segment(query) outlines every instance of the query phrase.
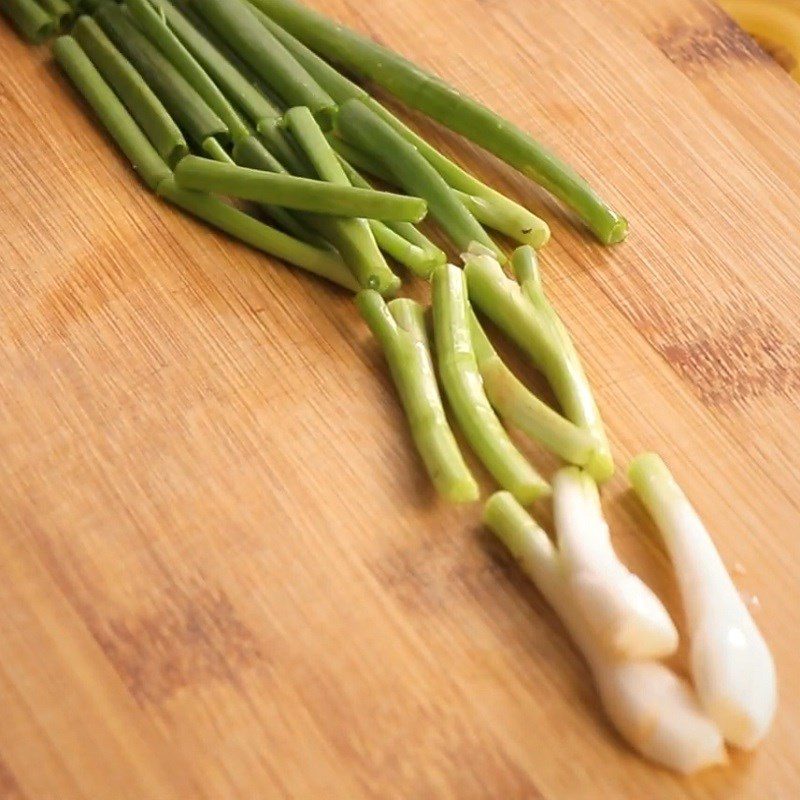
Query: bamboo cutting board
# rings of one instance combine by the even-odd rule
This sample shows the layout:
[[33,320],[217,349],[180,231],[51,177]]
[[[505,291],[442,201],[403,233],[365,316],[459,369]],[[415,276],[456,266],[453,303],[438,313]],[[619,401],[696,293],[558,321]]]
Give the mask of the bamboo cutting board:
[[619,473],[603,493],[615,540],[630,564],[677,608],[672,577],[623,475],[629,458],[644,448],[660,451],[699,508],[776,655],[782,700],[774,729],[760,751],[693,779],[680,779],[634,758],[603,720],[586,670],[544,602],[480,527],[478,506],[458,510],[435,500],[421,472],[381,358],[346,295],[219,236],[155,200],[139,184],[42,49],[33,50],[0,26],[0,301],[2,308],[0,391],[0,796],[3,800],[382,799],[744,798],[786,800],[800,796],[800,602],[800,479],[797,467],[800,418],[800,91],[725,15],[703,0],[433,0],[316,0],[315,4],[430,67],[553,145],[631,220],[630,241],[610,250],[594,244],[530,183],[439,129],[421,126],[437,143],[552,222],[554,238],[543,257],[547,288],[578,342],[614,445]]

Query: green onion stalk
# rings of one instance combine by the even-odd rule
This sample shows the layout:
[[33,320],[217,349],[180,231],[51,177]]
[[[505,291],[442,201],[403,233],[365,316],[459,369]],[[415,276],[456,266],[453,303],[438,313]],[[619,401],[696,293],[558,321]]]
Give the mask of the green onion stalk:
[[175,67],[135,24],[131,16],[120,7],[110,3],[105,3],[99,7],[95,15],[97,21],[116,46],[129,60],[161,101],[171,116],[199,147],[214,157],[219,157],[219,151],[213,142],[220,139],[226,142],[230,137],[230,132],[224,121],[211,109],[200,95]]
[[282,163],[287,164],[293,173],[301,173],[303,166],[297,155],[283,135],[280,128],[281,111],[254,84],[255,77],[244,73],[246,67],[242,64],[233,62],[230,57],[219,48],[225,45],[212,43],[213,31],[208,29],[201,20],[189,17],[168,0],[154,0],[170,28],[203,68],[233,106],[243,112],[271,152],[275,153]]
[[[242,166],[283,175],[289,175],[288,171],[266,147],[261,139],[255,136],[251,136],[234,144],[232,152],[232,158],[235,164]],[[312,230],[300,220],[299,216],[289,211],[284,207],[280,205],[261,203],[260,206],[270,218],[284,230],[296,238],[324,249],[330,247],[326,240]]]
[[459,248],[466,250],[473,241],[478,242],[502,259],[502,253],[473,216],[455,195],[453,190],[418,150],[362,102],[354,99],[346,102],[340,106],[336,119],[336,131],[346,140],[380,158],[402,188],[427,200],[431,215]]
[[169,26],[164,15],[155,10],[148,0],[125,0],[125,5],[138,25],[148,38],[161,52],[204,101],[211,110],[224,122],[234,142],[247,137],[251,133],[237,111],[214,81]]
[[126,156],[141,179],[150,189],[166,199],[216,227],[254,247],[352,290],[358,286],[344,264],[335,252],[318,248],[298,240],[251,217],[239,210],[205,193],[182,189],[176,185],[170,168],[160,156],[131,115],[73,37],[61,36],[53,43],[53,52],[56,60],[96,114],[101,122]]
[[180,161],[175,170],[175,180],[183,188],[216,193],[259,202],[280,204],[284,207],[346,217],[371,216],[382,219],[418,220],[425,214],[425,203],[417,198],[333,184],[328,182],[246,168],[232,164],[223,164],[190,154]]
[[446,263],[434,271],[432,279],[433,313],[435,339],[440,377],[451,406],[468,441],[482,462],[501,486],[509,491],[522,503],[527,505],[550,492],[550,487],[515,446],[495,414],[484,392],[472,342],[469,319],[469,304],[466,281],[462,270]]
[[59,28],[59,21],[34,0],[0,0],[0,9],[11,21],[17,30],[31,43],[37,44],[45,40]]
[[189,149],[182,133],[164,106],[142,77],[111,41],[93,18],[82,14],[73,26],[72,35],[95,66],[100,74],[109,84],[151,142],[160,156],[169,166],[173,166],[188,153]]
[[325,127],[328,128],[336,105],[332,99],[303,68],[280,42],[260,25],[250,6],[240,0],[190,0],[189,5],[198,12],[227,43],[256,73],[260,78],[273,88],[288,106],[307,106]]
[[536,367],[544,374],[553,390],[565,416],[576,425],[588,432],[594,440],[594,450],[585,467],[596,480],[603,481],[612,476],[614,469],[613,460],[601,417],[575,347],[565,327],[543,292],[535,251],[526,245],[513,252],[512,263],[518,281],[508,278],[497,260],[487,253],[465,253],[465,272],[470,298],[475,306],[490,319],[526,353]]
[[503,420],[540,443],[551,452],[568,462],[580,466],[589,463],[595,451],[595,442],[590,433],[566,419],[538,398],[516,377],[499,356],[474,313],[470,309],[470,328],[473,346],[485,393],[491,404]]
[[[540,248],[548,241],[550,234],[547,224],[531,212],[480,181],[434,148],[359,86],[348,79],[254,5],[257,15],[266,28],[281,42],[339,105],[350,99],[359,99],[418,150],[440,174],[450,186],[464,196],[470,211],[481,223],[493,228],[520,243]],[[359,164],[358,152],[345,143],[333,146],[354,165],[378,178],[393,180],[380,163],[366,154],[361,154],[368,162]]]
[[623,241],[627,233],[627,222],[594,192],[580,176],[553,153],[513,124],[401,56],[294,0],[251,0],[255,6],[310,48],[328,60],[346,67],[361,77],[373,81],[409,105],[486,149],[544,187],[572,209],[604,245]]
[[357,295],[356,302],[363,317],[382,347],[409,423],[413,440],[432,482],[441,495],[452,502],[470,502],[479,498],[478,486],[463,458],[447,419],[442,402],[431,357],[425,325],[423,308],[413,300],[405,298],[393,300],[387,305],[377,292],[368,290]]
[[[394,295],[400,287],[400,280],[391,270],[383,257],[366,218],[336,219],[317,217],[316,226],[337,248],[363,288],[371,288],[387,295]],[[331,148],[308,107],[293,107],[284,114],[284,121],[320,178],[342,187],[352,187],[335,153]]]
[[[389,220],[385,221],[370,219],[369,224],[378,244],[381,249],[416,275],[428,280],[435,267],[446,262],[446,254],[421,232],[410,222]],[[339,154],[339,161],[351,184],[356,188],[373,189],[372,185]]]

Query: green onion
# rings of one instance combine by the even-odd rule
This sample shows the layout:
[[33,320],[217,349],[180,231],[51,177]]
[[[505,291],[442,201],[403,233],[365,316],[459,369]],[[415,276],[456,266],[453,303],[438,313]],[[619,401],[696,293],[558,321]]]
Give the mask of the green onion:
[[[235,143],[233,150],[233,159],[236,164],[243,166],[284,175],[288,174],[283,166],[265,147],[260,140],[252,136]],[[261,208],[283,229],[297,238],[324,249],[327,243],[315,233],[309,230],[293,215],[283,207],[272,204],[261,204]]]
[[422,307],[414,301],[406,298],[394,300],[387,305],[376,291],[364,291],[357,296],[356,301],[362,315],[381,344],[408,419],[413,439],[430,477],[439,493],[453,502],[469,502],[479,499],[478,486],[464,460],[446,417],[433,368]]
[[549,241],[550,233],[548,224],[522,207],[510,202],[505,204],[498,203],[496,199],[456,191],[457,195],[465,206],[481,224],[507,236],[520,244],[527,244],[537,249],[541,248]]
[[263,203],[279,205],[288,208],[346,217],[364,217],[413,220],[419,220],[425,211],[424,202],[416,198],[334,184],[329,182],[273,173],[210,160],[190,155],[180,161],[175,169],[176,183],[182,188],[222,194]]
[[[480,194],[471,194],[454,188],[455,194],[479,223],[495,230],[522,244],[528,244],[538,249],[549,241],[550,231],[546,223],[523,207],[485,186],[438,153],[439,158],[431,157],[430,146],[403,125],[401,129],[393,124],[394,118],[388,113],[378,114],[419,150],[441,175],[451,177],[460,173],[463,177],[454,181],[447,181],[452,187],[454,183],[472,188]],[[334,134],[329,134],[328,139],[334,149],[353,165],[389,184],[395,184],[396,180],[378,159],[344,141]],[[369,107],[376,111],[377,104],[373,100]],[[404,133],[403,129],[414,137],[413,141]],[[448,168],[442,168],[442,161],[447,162]]]
[[334,132],[330,132],[326,136],[331,146],[339,156],[348,162],[355,168],[363,171],[387,184],[397,184],[397,180],[387,167],[376,157],[357,148],[344,140]]
[[125,0],[125,4],[137,24],[150,40],[155,45],[225,124],[235,142],[249,136],[249,131],[236,110],[198,62],[167,24],[165,16],[157,12],[148,0]]
[[469,305],[466,282],[462,270],[452,265],[445,264],[434,271],[432,281],[434,330],[440,376],[447,396],[466,438],[485,466],[503,488],[508,489],[522,504],[528,504],[551,491],[549,486],[517,449],[500,423],[484,393],[472,343],[469,325]]
[[330,250],[323,250],[293,238],[252,218],[243,212],[207,194],[183,189],[177,186],[169,168],[155,150],[139,127],[74,39],[63,35],[52,45],[55,58],[93,109],[145,183],[164,198],[246,243],[269,254],[285,260],[351,290],[358,289],[357,284],[337,254]]
[[688,664],[701,705],[716,724],[726,741],[742,749],[752,749],[763,739],[772,724],[777,704],[777,682],[774,662],[769,649],[738,589],[732,580],[705,525],[662,459],[653,452],[636,456],[629,466],[628,475],[634,490],[654,520],[665,548],[675,569],[690,640]]
[[255,85],[258,79],[230,52],[224,42],[216,41],[214,32],[207,27],[203,21],[183,13],[167,0],[152,0],[158,3],[168,24],[187,48],[221,89],[227,99],[240,108],[248,117],[267,147],[293,174],[311,177],[311,171],[289,142],[281,128],[281,110]]
[[601,199],[578,174],[542,145],[520,129],[479,103],[465,96],[442,80],[418,67],[403,57],[331,20],[294,0],[250,0],[263,12],[313,50],[331,61],[344,65],[360,76],[375,82],[408,104],[488,150],[543,186],[574,210],[604,244],[622,241],[627,233],[627,222]]
[[[366,219],[327,219],[319,217],[314,224],[337,248],[354,273],[362,287],[376,289],[382,294],[395,294],[400,285],[399,278],[393,274],[382,255]],[[309,109],[296,106],[285,113],[284,120],[320,177],[340,186],[352,188],[337,157],[325,138]]]
[[[301,222],[307,224],[327,240],[334,244],[351,270],[362,274],[368,283],[374,283],[374,287],[386,294],[395,292],[399,286],[399,280],[390,271],[383,258],[373,239],[365,237],[361,228],[346,225],[348,221],[315,214],[304,213],[300,215]],[[286,173],[284,166],[256,140],[251,139],[234,149],[234,157],[240,165],[262,170]],[[372,274],[376,276],[375,280],[371,280]],[[385,280],[381,281],[380,276],[384,276]]]
[[167,0],[155,0],[168,25],[231,102],[242,109],[255,127],[263,120],[279,120],[280,112],[269,99],[262,94],[241,71],[240,66],[233,63],[208,39],[207,32],[197,28],[197,23],[186,16]]
[[31,42],[37,44],[43,41],[55,32],[58,27],[57,21],[34,0],[0,0],[0,9],[13,23],[18,30]]
[[54,57],[95,112],[105,127],[127,157],[144,183],[154,190],[171,174],[169,167],[159,156],[123,105],[99,73],[75,39],[69,36],[61,36],[53,43]]
[[[407,222],[389,221],[384,224],[376,221],[370,221],[377,241],[381,248],[417,275],[429,280],[433,269],[447,261],[446,254],[412,224]],[[356,187],[371,189],[372,185],[339,154],[339,160],[351,184]],[[405,240],[409,247],[404,247],[401,243],[396,241],[396,235]],[[394,238],[388,234],[395,234]]]
[[158,191],[159,195],[232,236],[264,252],[282,259],[351,290],[356,290],[358,286],[348,270],[336,253],[329,250],[323,250],[296,239],[251,217],[245,213],[210,195],[180,188],[171,176],[159,184]]
[[89,57],[103,78],[109,83],[155,148],[161,158],[172,166],[188,153],[188,147],[182,133],[160,101],[141,76],[120,52],[92,18],[82,14],[73,27],[72,35]]
[[465,253],[465,271],[471,300],[479,310],[487,316],[527,354],[537,368],[544,374],[553,390],[565,416],[592,436],[595,442],[595,450],[585,467],[597,481],[607,480],[614,472],[613,460],[601,418],[578,355],[566,329],[543,293],[534,249],[524,246],[515,251],[512,261],[519,283],[506,276],[497,260],[488,254]]
[[333,101],[296,61],[280,42],[261,26],[249,6],[240,0],[191,0],[190,5],[198,11],[249,66],[291,106],[306,106],[326,125],[335,106]]
[[531,578],[563,623],[573,641],[586,660],[595,682],[601,703],[610,721],[625,741],[639,753],[655,762],[684,774],[688,774],[726,761],[724,743],[717,727],[700,709],[691,685],[661,662],[651,659],[625,659],[606,646],[588,622],[571,589],[563,554],[555,547],[547,534],[508,492],[498,492],[489,498],[484,509],[484,520]]
[[74,14],[72,6],[64,0],[39,0],[42,7],[52,16],[56,23],[56,28],[60,30],[67,26]]
[[105,2],[96,13],[96,19],[115,44],[129,59],[183,130],[201,147],[206,139],[218,136],[228,137],[228,127],[208,106],[200,96],[177,70],[134,24],[128,15],[118,6]]
[[567,462],[581,466],[589,462],[595,450],[595,441],[589,433],[566,419],[540,400],[513,374],[497,353],[474,313],[470,310],[470,326],[472,342],[485,393],[491,404],[502,418],[511,425],[518,428]]
[[202,148],[210,158],[214,159],[214,161],[224,164],[232,165],[234,163],[231,157],[220,142],[216,138],[210,137],[203,142]]
[[[340,105],[350,99],[359,99],[393,128],[422,154],[451,187],[465,193],[468,207],[478,221],[508,236],[522,244],[529,244],[539,249],[548,241],[550,234],[547,224],[531,212],[483,183],[440,153],[373,98],[363,89],[344,76],[254,5],[254,10],[260,21],[286,48],[331,97]],[[336,150],[354,165],[377,177],[387,179],[386,171],[379,162],[361,151],[353,153],[349,145],[340,141],[331,143]]]
[[452,190],[434,168],[421,156],[416,148],[405,140],[385,122],[359,100],[349,100],[342,105],[336,118],[336,129],[344,138],[360,148],[380,157],[400,185],[407,191],[425,198],[431,214],[459,248],[466,250],[473,241],[477,241],[502,257],[501,253],[480,225],[454,194]]

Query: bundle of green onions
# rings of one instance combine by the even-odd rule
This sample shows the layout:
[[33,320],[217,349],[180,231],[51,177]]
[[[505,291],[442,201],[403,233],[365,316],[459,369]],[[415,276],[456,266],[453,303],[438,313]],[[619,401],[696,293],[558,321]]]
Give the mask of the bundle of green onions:
[[[748,614],[732,597],[730,582],[706,533],[661,463],[647,456],[633,466],[632,481],[661,524],[677,567],[690,576],[710,564],[718,595],[684,583],[694,633],[695,673],[698,695],[657,660],[677,648],[677,630],[657,597],[617,559],[602,515],[597,485],[613,475],[614,463],[600,414],[573,342],[543,290],[536,252],[551,235],[546,222],[468,173],[438,151],[331,64],[338,63],[494,153],[567,204],[605,245],[623,240],[628,225],[570,168],[522,131],[403,58],[291,0],[82,0],[41,0],[0,0],[0,6],[29,40],[40,41],[85,11],[52,47],[56,59],[152,192],[243,242],[356,293],[356,305],[383,350],[423,464],[439,494],[453,502],[476,502],[481,492],[446,415],[443,394],[467,443],[501,490],[486,503],[485,517],[557,610],[591,666],[609,716],[629,742],[644,755],[680,771],[691,771],[723,759],[723,740],[750,748],[766,733],[775,707],[774,671],[769,653]],[[561,412],[536,397],[502,361],[477,314],[490,320],[548,380]],[[504,425],[517,429],[570,465],[556,473],[552,489],[514,442]],[[423,305],[406,298],[392,299],[402,285],[389,260],[431,283],[432,347]],[[523,508],[553,493],[558,550]],[[725,610],[728,626],[747,646],[735,654],[709,632],[709,609]],[[464,269],[447,262],[447,254],[416,226],[428,213],[463,259]],[[506,254],[487,229],[519,244],[510,257],[514,278],[505,273]],[[693,549],[692,535],[703,543],[698,555]],[[366,174],[386,188],[376,190]]]
[[[90,15],[79,15],[69,35],[57,39],[54,55],[131,161],[139,176],[157,195],[247,243],[354,291],[361,290],[357,304],[382,344],[412,426],[416,445],[436,487],[447,497],[462,502],[478,499],[478,485],[463,459],[444,412],[424,326],[405,303],[387,308],[381,297],[396,295],[401,284],[387,257],[432,284],[436,358],[444,391],[469,444],[499,485],[527,505],[551,490],[511,439],[501,421],[510,422],[562,458],[605,480],[613,473],[613,462],[597,408],[569,336],[542,292],[535,251],[550,235],[544,221],[485,185],[432,148],[378,102],[275,21],[273,6],[232,0],[127,0],[121,4],[102,2]],[[473,304],[515,341],[551,382],[564,416],[531,393],[502,362],[472,308]],[[452,243],[464,252],[465,270],[447,264],[446,254],[415,226],[429,212]],[[519,284],[503,272],[504,252],[486,231],[489,226],[522,243],[511,259]],[[395,58],[396,76],[389,88],[404,87],[408,63]],[[529,143],[531,161],[556,163],[539,145]],[[400,192],[376,190],[359,168]],[[461,96],[455,104],[468,116],[480,107]],[[269,225],[248,210],[246,203],[256,204],[270,220]]]

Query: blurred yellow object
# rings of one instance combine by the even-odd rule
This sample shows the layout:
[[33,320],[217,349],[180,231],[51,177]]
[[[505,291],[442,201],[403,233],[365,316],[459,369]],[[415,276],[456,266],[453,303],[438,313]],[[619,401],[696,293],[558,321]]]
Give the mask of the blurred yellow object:
[[790,74],[796,81],[800,82],[800,0],[719,0],[721,7],[727,12],[774,57]]

